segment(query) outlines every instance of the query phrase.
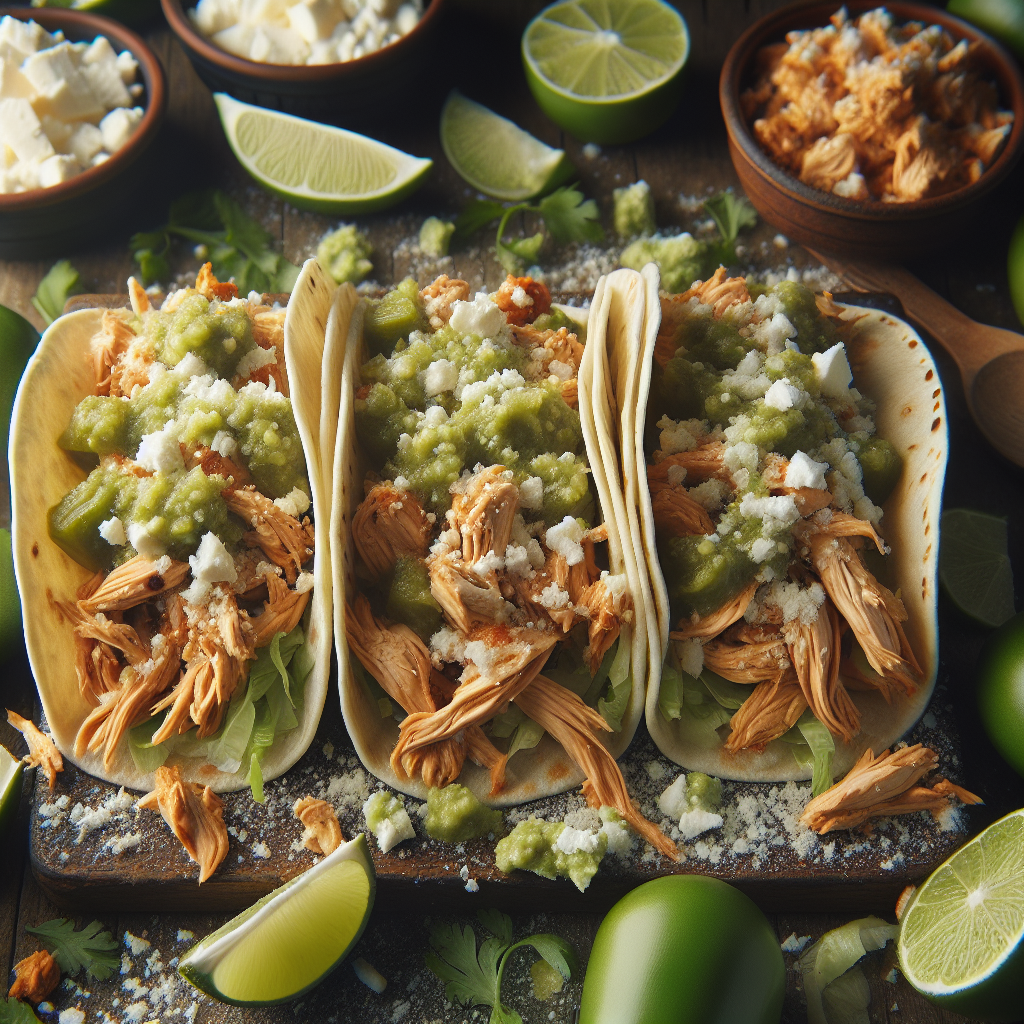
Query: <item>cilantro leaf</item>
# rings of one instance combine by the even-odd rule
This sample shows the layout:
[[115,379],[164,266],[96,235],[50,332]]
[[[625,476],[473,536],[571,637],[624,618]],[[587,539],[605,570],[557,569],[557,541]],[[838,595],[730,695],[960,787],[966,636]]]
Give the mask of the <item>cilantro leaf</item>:
[[475,933],[471,927],[460,928],[457,924],[441,924],[432,929],[430,939],[432,950],[425,955],[426,966],[445,984],[445,997],[466,1006],[487,1005],[493,1008],[488,1024],[522,1024],[521,1015],[500,1003],[501,982],[505,966],[512,952],[530,946],[567,980],[579,969],[573,948],[558,936],[547,934],[534,935],[512,944],[512,919],[499,911],[491,909],[477,912],[478,919],[494,937],[483,940],[478,951]]
[[500,218],[505,210],[504,203],[492,200],[471,200],[458,216],[455,221],[455,236],[459,239],[463,239]]
[[604,233],[598,220],[599,213],[596,202],[592,199],[585,200],[582,192],[572,186],[562,186],[542,199],[535,209],[542,217],[555,242],[561,244],[572,241],[588,241],[597,242],[603,239]]
[[58,962],[63,973],[73,977],[84,967],[91,978],[100,981],[107,979],[120,965],[117,942],[113,939],[109,931],[101,931],[102,925],[97,921],[93,921],[83,927],[81,931],[76,931],[73,922],[67,919],[59,918],[44,923],[36,927],[27,927],[26,931],[39,936]]
[[528,267],[537,263],[544,238],[543,232],[531,236],[518,239],[504,240],[499,239],[496,243],[496,255],[505,270],[509,273],[518,276]]
[[62,315],[66,301],[70,295],[80,289],[80,274],[67,260],[61,260],[54,264],[41,281],[31,301],[33,305],[48,325]]
[[733,244],[743,228],[753,228],[757,223],[757,213],[746,198],[738,196],[728,190],[706,201],[704,206],[715,222],[723,241],[728,244]]
[[31,1006],[15,998],[6,998],[0,997],[0,1024],[41,1024],[40,1018],[33,1012]]

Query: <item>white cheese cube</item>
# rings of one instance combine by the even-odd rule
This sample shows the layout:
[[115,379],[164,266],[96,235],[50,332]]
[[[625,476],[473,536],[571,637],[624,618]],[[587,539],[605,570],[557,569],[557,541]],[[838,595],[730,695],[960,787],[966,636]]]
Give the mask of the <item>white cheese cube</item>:
[[31,84],[20,71],[21,57],[0,57],[0,98],[22,98],[31,100],[35,95],[35,91]]
[[45,188],[50,187],[68,180],[78,174],[82,169],[75,157],[62,154],[56,154],[41,162],[39,166],[39,186]]
[[127,108],[121,107],[113,110],[100,120],[99,129],[102,135],[104,147],[111,155],[126,143],[142,119],[143,111],[141,107]]
[[239,0],[201,0],[196,6],[189,10],[189,14],[199,30],[205,35],[210,36],[237,23],[241,17]]
[[254,56],[250,59],[276,64],[304,64],[310,52],[309,44],[296,32],[289,28],[283,28],[276,25],[266,25],[256,31],[253,46],[255,50],[260,33],[264,36],[267,44],[266,56]]
[[274,26],[285,28],[289,25],[287,0],[241,0],[240,7],[240,20],[244,23],[259,27]]
[[256,30],[251,26],[246,24],[234,24],[212,35],[212,40],[216,45],[228,52],[249,60],[252,48],[254,35]]
[[130,51],[126,50],[116,56],[115,63],[118,71],[124,84],[129,86],[135,81],[138,71],[138,64]]
[[118,70],[115,59],[83,64],[81,72],[94,94],[107,110],[117,107],[127,107],[132,105],[131,98]]
[[342,12],[339,5],[332,0],[302,0],[287,9],[291,29],[296,32],[310,44],[329,39],[335,27],[342,18]]
[[81,61],[82,65],[112,62],[116,62],[117,55],[109,41],[105,36],[99,35],[81,51]]
[[26,22],[8,15],[0,19],[0,43],[6,43],[26,56],[53,45],[55,41],[55,37],[51,35],[37,23],[33,21]]
[[369,0],[368,7],[372,9],[379,17],[389,19],[395,16],[401,4],[401,0]]
[[73,51],[70,44],[64,42],[29,56],[22,65],[22,71],[39,94],[32,106],[40,116],[45,113],[62,120],[94,120],[102,117],[106,109],[95,95],[79,67],[79,55]]
[[271,62],[272,44],[270,39],[265,29],[261,26],[254,29],[248,57],[252,60],[259,62]]
[[846,397],[848,388],[852,380],[852,373],[846,356],[844,344],[840,342],[823,353],[814,353],[811,358],[815,368],[822,394],[828,397],[841,399]]
[[311,43],[311,49],[310,56],[306,62],[310,65],[322,65],[337,62],[338,58],[337,53],[337,44],[332,40],[320,41]]
[[0,171],[6,171],[14,167],[18,162],[17,156],[11,148],[5,145],[0,145]]
[[45,114],[40,120],[42,129],[54,148],[59,153],[69,153],[69,141],[75,125],[54,118]]
[[394,30],[401,35],[406,35],[415,27],[419,20],[419,12],[410,4],[403,4],[398,10],[394,20]]
[[84,165],[90,164],[95,156],[103,150],[103,135],[99,128],[91,123],[85,122],[75,126],[68,141],[68,151],[72,154]]
[[764,402],[766,406],[782,411],[802,405],[803,392],[789,383],[788,379],[784,378],[774,382],[764,395]]
[[103,151],[101,151],[94,156],[91,162],[91,166],[98,166],[110,159],[110,154]]
[[827,489],[825,474],[830,468],[827,463],[821,463],[812,459],[805,453],[798,450],[790,460],[785,477],[785,487],[802,488]]
[[55,149],[41,128],[41,124],[29,100],[21,98],[0,99],[0,144],[8,146],[21,162],[40,161],[54,155]]

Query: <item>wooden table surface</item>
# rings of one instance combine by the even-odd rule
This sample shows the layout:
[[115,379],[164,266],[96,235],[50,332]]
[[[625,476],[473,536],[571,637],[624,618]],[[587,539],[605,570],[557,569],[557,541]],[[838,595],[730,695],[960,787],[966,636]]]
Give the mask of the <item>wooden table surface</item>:
[[[523,25],[542,5],[534,0],[450,0],[447,29],[438,45],[436,73],[399,111],[377,118],[371,131],[379,139],[436,161],[433,173],[421,192],[393,211],[357,220],[374,243],[374,277],[384,285],[402,278],[411,264],[407,245],[427,214],[453,216],[472,194],[443,157],[436,130],[440,102],[453,84],[548,142],[565,148],[576,165],[583,191],[597,199],[608,226],[612,189],[643,178],[653,187],[659,226],[692,228],[695,219],[678,197],[705,195],[736,184],[717,105],[717,72],[727,48],[746,26],[780,4],[771,0],[677,0],[692,32],[692,53],[684,102],[666,126],[633,146],[606,147],[594,157],[540,114],[525,88],[516,50]],[[359,984],[347,964],[297,1004],[259,1010],[237,1010],[198,996],[173,971],[175,960],[192,941],[225,921],[225,914],[96,914],[122,942],[122,970],[105,983],[65,983],[40,1018],[55,1022],[61,1010],[79,1007],[88,1021],[312,1022],[450,1022],[486,1019],[486,1014],[446,1005],[441,985],[422,965],[430,919],[413,912],[374,915],[357,950],[390,980],[380,997]],[[169,31],[157,24],[147,36],[168,73],[170,101],[158,171],[145,208],[132,212],[134,230],[161,224],[170,200],[193,186],[216,185],[227,189],[274,232],[287,259],[300,264],[336,221],[296,210],[259,189],[237,166],[224,140],[209,92],[199,81]],[[973,831],[1024,802],[1024,787],[994,752],[980,728],[971,693],[972,669],[987,632],[959,615],[943,597],[940,609],[942,645],[938,694],[954,710],[963,740],[963,782],[987,800],[970,818]],[[977,507],[1009,518],[1018,608],[1024,583],[1024,473],[993,453],[969,419],[952,363],[933,346],[944,382],[950,421],[950,463],[945,504]],[[1006,283],[1005,254],[1009,233],[1024,207],[1024,168],[1018,168],[1016,200],[973,235],[911,268],[964,312],[980,321],[1018,330]],[[0,965],[8,967],[38,946],[24,928],[61,915],[37,886],[27,865],[28,781],[15,834],[0,847]],[[885,981],[895,958],[889,949],[864,961],[872,991],[871,1022],[952,1024],[964,1018],[940,1011],[919,997],[903,980]],[[79,269],[86,292],[120,292],[133,269],[125,232],[78,253],[62,253]],[[580,987],[575,981],[549,1003],[531,997],[527,957],[506,975],[506,1000],[528,1021],[572,1022]],[[584,965],[600,914],[546,914],[539,905],[513,915],[517,938],[535,930],[559,932],[573,942]],[[51,261],[0,262],[0,301],[42,326],[29,300]],[[815,264],[798,247],[778,248],[770,225],[762,224],[745,240],[754,270]],[[481,236],[472,246],[452,252],[455,271],[475,287],[495,287],[504,275]],[[6,705],[28,715],[36,711],[31,676],[24,658],[0,666],[0,688]],[[816,937],[847,920],[836,915],[771,913],[780,940],[792,934]],[[787,954],[786,1024],[807,1019],[792,956]],[[195,271],[197,261],[184,246],[175,255],[175,272]],[[20,738],[0,722],[0,743],[21,752]],[[0,502],[0,524],[7,524],[7,501]]]

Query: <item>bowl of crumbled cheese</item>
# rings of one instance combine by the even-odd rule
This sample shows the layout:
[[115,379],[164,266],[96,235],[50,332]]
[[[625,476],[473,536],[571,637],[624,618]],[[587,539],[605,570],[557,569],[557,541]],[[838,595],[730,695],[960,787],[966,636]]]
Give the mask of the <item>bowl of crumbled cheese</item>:
[[379,115],[393,102],[408,103],[412,81],[423,78],[435,56],[427,40],[435,37],[445,0],[161,0],[165,16],[200,77],[214,91],[223,91],[241,100],[307,117],[344,124],[355,124]]
[[0,9],[0,258],[26,259],[66,254],[69,249],[98,240],[119,224],[145,186],[145,156],[158,133],[166,105],[165,77],[158,60],[137,35],[111,19],[71,9]]
[[897,2],[879,8],[873,0],[853,0],[841,7],[835,1],[789,5],[754,24],[730,49],[720,77],[720,99],[728,133],[731,157],[744,190],[763,217],[792,240],[830,253],[889,261],[925,253],[978,226],[1014,183],[1006,180],[1024,152],[1024,83],[1019,66],[1000,45],[972,26],[927,3]]

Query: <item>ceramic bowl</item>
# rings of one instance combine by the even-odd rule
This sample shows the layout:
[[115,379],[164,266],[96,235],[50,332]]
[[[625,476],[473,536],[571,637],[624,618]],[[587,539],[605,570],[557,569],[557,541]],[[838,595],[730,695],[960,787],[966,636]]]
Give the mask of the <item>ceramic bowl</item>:
[[119,22],[86,12],[59,8],[30,8],[0,8],[0,17],[8,14],[22,20],[34,20],[49,32],[61,30],[69,41],[91,41],[100,34],[106,36],[116,51],[129,50],[139,64],[139,75],[146,91],[138,102],[146,112],[128,142],[105,162],[53,187],[0,196],[0,259],[33,259],[69,255],[77,249],[94,247],[126,224],[134,210],[147,209],[152,199],[146,197],[151,148],[159,132],[165,111],[167,97],[165,76],[159,61],[142,39]]
[[426,0],[423,15],[411,32],[392,44],[352,61],[320,65],[279,65],[248,60],[223,50],[197,30],[187,9],[195,6],[195,0],[161,0],[165,17],[202,81],[213,91],[223,91],[243,101],[305,117],[348,126],[362,126],[403,105],[412,109],[421,109],[423,91],[437,77],[438,55],[429,43],[436,37],[446,0]]
[[[890,260],[912,257],[948,246],[952,238],[976,226],[1014,183],[1006,180],[1024,152],[1024,79],[1016,62],[999,44],[972,26],[929,4],[897,1],[885,4],[898,23],[915,21],[943,26],[955,39],[978,43],[978,53],[988,77],[997,84],[1001,108],[1014,111],[1013,128],[1000,154],[976,182],[942,196],[903,203],[851,200],[807,186],[775,163],[757,142],[741,110],[739,96],[752,83],[754,58],[763,45],[784,41],[787,32],[825,26],[840,3],[815,0],[784,7],[757,22],[737,40],[727,55],[720,78],[720,102],[728,133],[730,154],[743,189],[763,218],[792,240],[814,249],[860,258]],[[876,0],[852,0],[846,4],[851,19],[877,6]]]

